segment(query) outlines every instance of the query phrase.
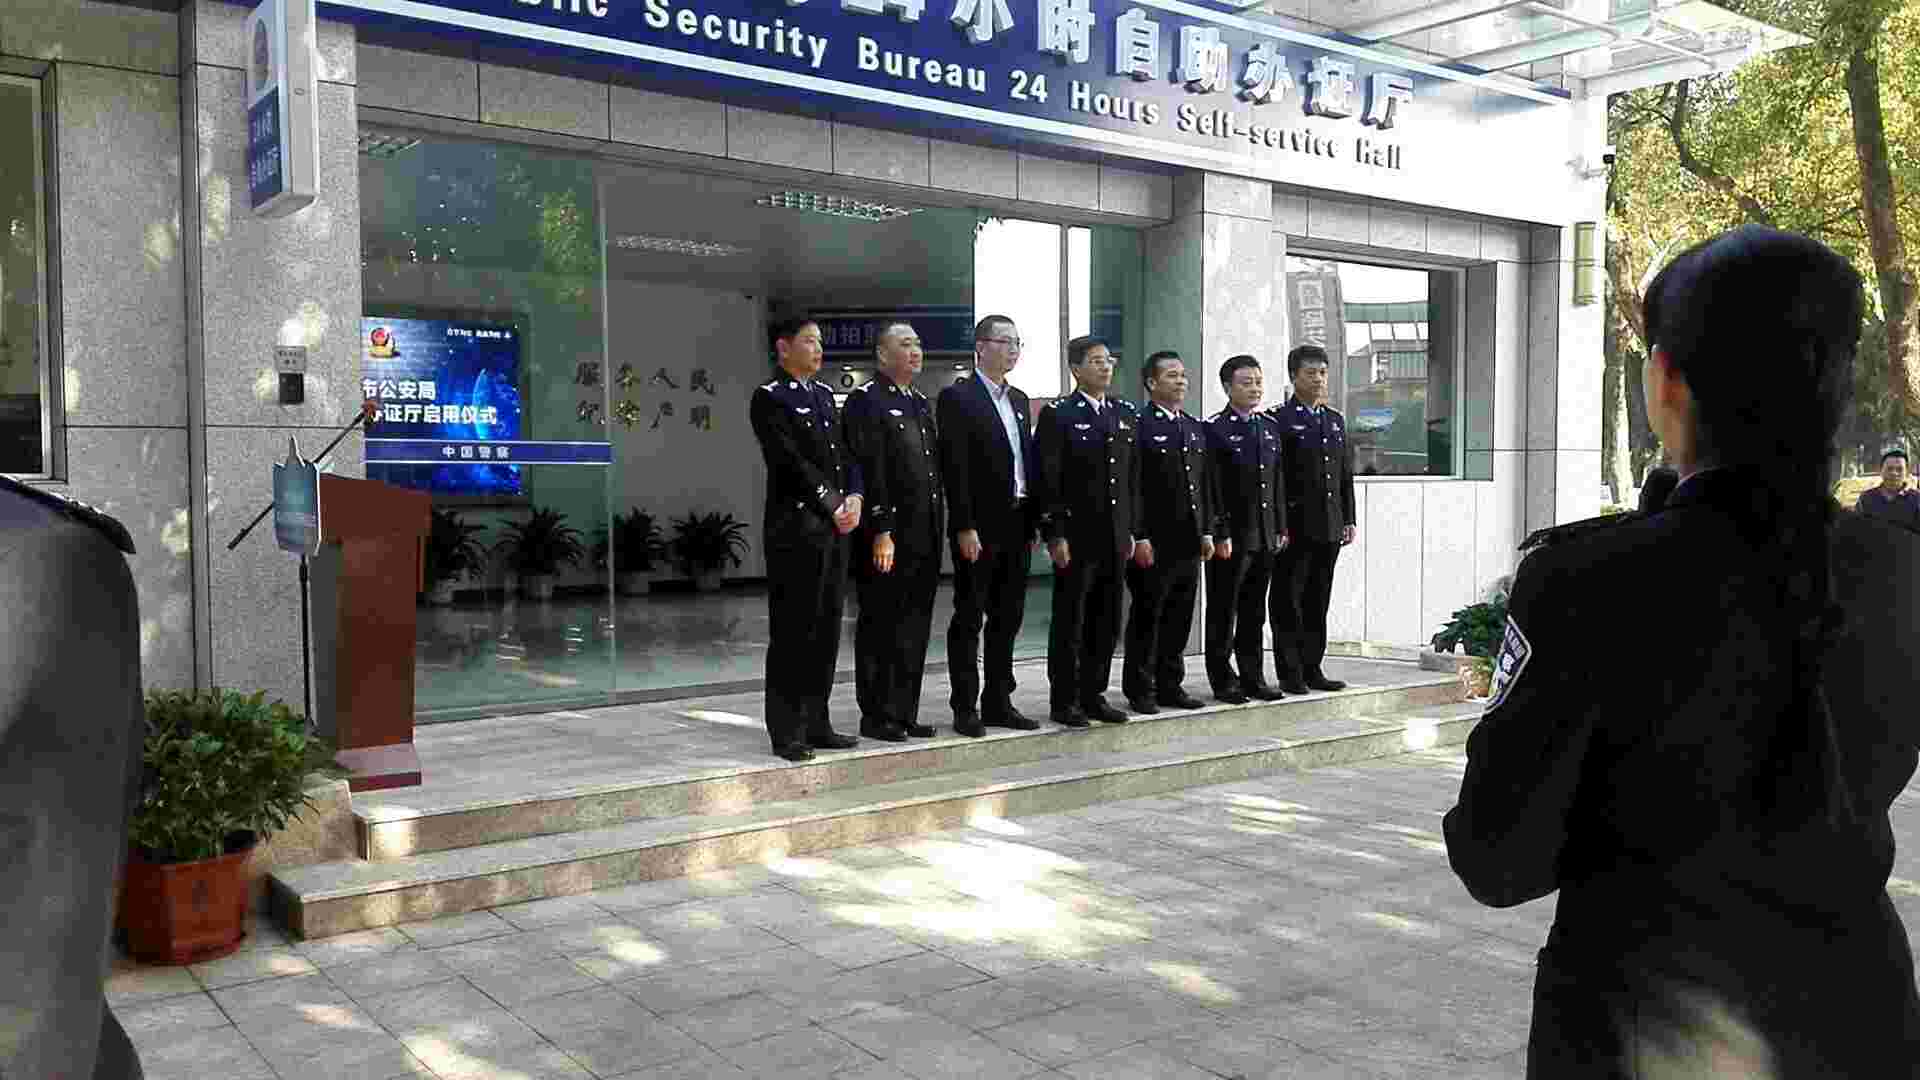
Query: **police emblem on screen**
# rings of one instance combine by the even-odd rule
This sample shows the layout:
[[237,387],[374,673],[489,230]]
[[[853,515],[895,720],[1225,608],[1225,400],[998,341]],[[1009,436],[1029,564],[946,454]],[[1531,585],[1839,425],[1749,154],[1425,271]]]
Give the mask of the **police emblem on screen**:
[[1505,635],[1495,661],[1488,701],[1484,712],[1491,712],[1501,704],[1519,678],[1531,656],[1531,645],[1513,618],[1508,616]]

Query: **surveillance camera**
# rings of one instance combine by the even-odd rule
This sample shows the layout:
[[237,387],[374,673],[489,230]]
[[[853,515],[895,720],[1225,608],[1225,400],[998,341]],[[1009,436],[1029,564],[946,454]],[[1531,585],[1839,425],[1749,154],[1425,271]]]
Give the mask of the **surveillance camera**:
[[1602,148],[1601,155],[1601,160],[1604,165],[1610,165],[1614,164],[1616,157],[1616,147],[1612,144],[1607,144]]

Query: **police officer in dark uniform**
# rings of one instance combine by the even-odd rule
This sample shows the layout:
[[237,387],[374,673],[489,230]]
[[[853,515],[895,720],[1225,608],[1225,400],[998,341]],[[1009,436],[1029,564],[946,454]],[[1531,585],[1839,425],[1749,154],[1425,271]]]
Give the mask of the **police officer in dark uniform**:
[[1258,411],[1264,392],[1264,375],[1256,358],[1242,354],[1226,360],[1219,372],[1230,405],[1207,421],[1210,463],[1218,498],[1215,559],[1207,564],[1206,666],[1214,698],[1238,705],[1252,698],[1270,701],[1285,695],[1263,679],[1263,632],[1272,559],[1289,544],[1285,486],[1279,438],[1272,423]]
[[853,571],[860,592],[856,636],[856,694],[861,712],[861,735],[888,741],[933,736],[935,728],[919,721],[919,704],[941,557],[943,513],[933,405],[912,384],[925,362],[920,340],[910,323],[892,322],[879,326],[875,341],[877,377],[851,392],[844,411],[848,440],[863,477],[868,501],[854,546]]
[[137,1080],[143,1073],[137,1053],[103,997],[117,877],[126,859],[128,815],[139,802],[144,729],[137,594],[126,558],[135,549],[125,529],[109,515],[0,475],[0,659],[0,845],[7,851],[7,871],[0,879],[0,991],[0,1077],[73,1077],[79,1080]]
[[1087,727],[1090,718],[1112,723],[1125,722],[1128,715],[1104,700],[1119,628],[1123,565],[1134,553],[1133,519],[1136,503],[1134,442],[1138,419],[1132,404],[1108,396],[1115,363],[1106,341],[1086,335],[1069,341],[1066,355],[1079,390],[1049,404],[1040,412],[1035,437],[1043,533],[1055,571],[1048,653],[1051,718],[1066,727]]
[[773,328],[778,367],[774,378],[754,391],[749,417],[768,469],[764,537],[768,566],[770,628],[766,675],[766,722],[775,754],[793,762],[811,760],[811,748],[842,749],[857,745],[858,739],[832,731],[828,714],[828,701],[836,670],[850,534],[859,524],[863,502],[861,468],[847,449],[832,393],[814,380],[824,358],[820,330],[810,319],[786,319]]
[[1896,447],[1886,450],[1881,460],[1882,486],[1864,492],[1856,499],[1856,512],[1890,521],[1916,531],[1920,531],[1920,493],[1908,486],[1908,457],[1903,449]]
[[1149,357],[1143,374],[1150,401],[1140,412],[1135,449],[1139,464],[1138,505],[1135,515],[1135,555],[1125,571],[1130,595],[1122,685],[1129,709],[1146,714],[1158,713],[1160,706],[1191,709],[1203,704],[1184,690],[1184,651],[1190,632],[1201,565],[1214,557],[1214,503],[1205,424],[1182,411],[1188,383],[1183,361],[1175,351],[1160,351]]
[[1291,543],[1276,559],[1269,606],[1278,676],[1283,691],[1296,694],[1345,689],[1345,683],[1325,677],[1322,667],[1327,645],[1326,622],[1337,560],[1342,547],[1353,542],[1356,534],[1353,450],[1342,414],[1327,405],[1328,361],[1324,348],[1308,344],[1295,347],[1288,355],[1289,375],[1295,390],[1293,397],[1269,414],[1280,435],[1283,450]]
[[[1771,1078],[1920,1076],[1920,1005],[1907,933],[1886,889],[1895,849],[1887,811],[1915,773],[1920,675],[1910,653],[1920,634],[1920,537],[1862,515],[1840,514],[1831,496],[1831,452],[1849,392],[1863,309],[1862,283],[1848,261],[1809,238],[1747,225],[1683,252],[1651,282],[1643,309],[1652,350],[1644,369],[1648,415],[1682,481],[1660,508],[1559,527],[1534,536],[1516,574],[1491,698],[1469,741],[1459,802],[1443,819],[1449,861],[1477,900],[1501,908],[1559,892],[1557,911],[1535,978],[1528,1076],[1570,1079],[1644,1077],[1662,1060],[1685,1069],[1657,1074]],[[1607,645],[1621,641],[1649,660],[1622,678]]]

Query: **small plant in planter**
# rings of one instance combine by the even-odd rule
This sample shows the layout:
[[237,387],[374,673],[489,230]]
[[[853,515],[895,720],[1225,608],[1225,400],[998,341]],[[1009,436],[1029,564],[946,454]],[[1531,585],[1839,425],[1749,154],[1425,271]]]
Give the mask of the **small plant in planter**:
[[550,600],[554,590],[554,576],[562,565],[577,567],[586,553],[578,530],[567,524],[564,514],[540,507],[527,521],[506,523],[503,527],[503,534],[495,547],[518,577],[523,594],[532,599]]
[[672,550],[686,574],[694,580],[696,589],[702,591],[717,590],[727,565],[737,568],[742,565],[742,557],[749,549],[745,523],[737,520],[729,513],[714,512],[705,514],[692,513],[673,521]]
[[328,741],[308,732],[305,719],[282,703],[225,689],[187,692],[161,691],[146,695],[142,795],[129,823],[130,851],[120,905],[130,954],[143,961],[166,964],[197,963],[233,952],[241,944],[249,895],[245,869],[253,848],[313,803],[305,792],[306,778],[315,771],[337,773]]
[[1455,611],[1448,622],[1430,641],[1435,652],[1452,653],[1457,648],[1464,654],[1457,664],[1457,670],[1468,697],[1485,697],[1489,692],[1493,660],[1497,655],[1505,635],[1508,592],[1511,586],[1511,577],[1503,577],[1490,589],[1486,599]]
[[486,551],[475,537],[484,531],[484,526],[467,522],[459,513],[449,510],[434,510],[426,548],[425,576],[430,602],[437,604],[450,603],[459,582],[472,576],[486,565]]
[[610,531],[604,528],[599,531],[593,551],[593,562],[596,567],[606,568],[610,554],[616,571],[616,590],[623,595],[643,595],[649,591],[657,560],[664,556],[666,547],[658,521],[636,506],[627,515],[614,515]]

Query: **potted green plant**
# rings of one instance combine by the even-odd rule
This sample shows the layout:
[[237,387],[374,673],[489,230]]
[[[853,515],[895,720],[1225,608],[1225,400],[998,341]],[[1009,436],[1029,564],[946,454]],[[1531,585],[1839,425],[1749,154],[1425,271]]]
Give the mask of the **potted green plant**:
[[705,514],[693,513],[673,521],[672,549],[686,574],[692,578],[698,591],[717,591],[727,565],[738,568],[750,546],[746,537],[746,523],[737,520],[729,513],[713,512]]
[[586,553],[578,530],[567,524],[564,515],[550,509],[536,508],[529,520],[505,523],[495,548],[504,558],[508,567],[516,574],[523,594],[531,599],[550,600],[554,591],[554,577],[562,565],[577,566]]
[[432,511],[431,526],[425,553],[425,577],[430,603],[443,605],[451,602],[458,584],[485,566],[486,552],[475,537],[484,531],[484,526],[468,522],[456,511],[436,509]]
[[314,771],[333,772],[331,745],[308,731],[305,719],[281,702],[218,688],[199,691],[155,691],[146,696],[142,792],[128,826],[130,849],[122,891],[120,921],[127,933],[128,951],[138,960],[167,964],[199,963],[234,951],[242,942],[249,893],[245,870],[254,847],[312,804],[305,782]]
[[1486,599],[1457,610],[1430,642],[1435,653],[1450,654],[1458,648],[1463,655],[1455,659],[1455,668],[1467,698],[1485,698],[1489,693],[1493,661],[1504,640],[1507,612],[1507,593],[1511,578],[1503,578],[1490,590]]
[[663,534],[655,517],[635,506],[627,515],[615,515],[609,528],[599,530],[594,547],[593,562],[596,567],[606,568],[611,557],[617,592],[623,595],[643,595],[649,592],[656,570],[655,561],[666,552]]

